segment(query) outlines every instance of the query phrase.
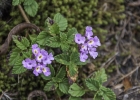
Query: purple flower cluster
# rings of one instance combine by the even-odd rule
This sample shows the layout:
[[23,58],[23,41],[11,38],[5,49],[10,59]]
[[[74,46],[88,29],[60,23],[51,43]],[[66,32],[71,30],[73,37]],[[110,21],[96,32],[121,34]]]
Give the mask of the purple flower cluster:
[[22,61],[23,66],[28,69],[33,69],[33,73],[37,76],[41,73],[42,73],[46,76],[49,76],[51,73],[49,67],[46,67],[47,64],[51,64],[52,60],[54,60],[54,58],[51,52],[50,55],[48,52],[43,49],[40,49],[37,44],[33,44],[32,47],[32,52],[34,56],[34,59],[26,58],[26,59]]
[[93,58],[95,59],[98,55],[98,52],[96,52],[96,48],[101,45],[100,41],[97,36],[95,36],[93,37],[92,27],[88,26],[87,25],[85,32],[85,36],[80,35],[82,34],[77,33],[75,36],[75,42],[79,45],[80,49],[80,60],[81,62],[85,62],[88,58],[88,54],[89,55]]

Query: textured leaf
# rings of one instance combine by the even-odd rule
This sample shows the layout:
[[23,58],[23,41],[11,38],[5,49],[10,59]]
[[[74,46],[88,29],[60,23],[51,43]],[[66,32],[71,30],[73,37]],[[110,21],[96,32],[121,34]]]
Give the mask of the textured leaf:
[[92,78],[86,80],[86,85],[90,90],[94,91],[98,91],[100,87],[101,86],[99,82],[94,79],[90,79]]
[[50,36],[48,36],[49,34],[47,32],[43,31],[42,32],[41,31],[37,37],[37,42],[40,46],[41,45],[45,46],[47,41],[49,40]]
[[71,62],[75,62],[79,61],[79,53],[75,51],[76,52],[72,52],[70,56],[70,60]]
[[106,81],[107,81],[107,76],[105,72],[105,69],[101,68],[99,71],[95,72],[95,76],[94,79],[96,80],[101,84]]
[[20,0],[13,0],[12,3],[13,6],[15,6],[20,4]]
[[23,67],[22,63],[23,59],[23,58],[20,57],[16,62],[14,66],[13,65],[12,74],[20,74],[26,71],[27,69]]
[[75,34],[79,32],[75,29],[77,28],[71,28],[73,29],[69,29],[67,34],[68,40],[66,40],[70,43],[72,43],[74,40]]
[[50,81],[45,85],[44,90],[47,91],[56,90],[56,89],[58,86],[58,84],[52,81]]
[[32,44],[36,43],[37,39],[37,35],[35,34],[31,34],[33,35],[29,35],[30,41],[31,39],[31,44]]
[[66,68],[65,67],[61,67],[59,71],[56,76],[58,78],[63,79],[66,74]]
[[70,46],[71,45],[69,45],[65,43],[61,43],[61,47],[62,51],[68,51]]
[[83,100],[79,97],[74,97],[70,96],[68,100]]
[[31,58],[32,52],[30,48],[29,51],[22,52],[22,55],[26,58]]
[[73,96],[75,97],[79,97],[85,94],[85,91],[81,88],[75,83],[73,83],[70,87],[68,93]]
[[78,73],[77,68],[78,67],[74,64],[70,64],[69,67],[69,73],[71,77],[76,75]]
[[33,4],[34,0],[24,0],[24,5],[29,5]]
[[51,35],[56,36],[54,35],[59,34],[59,28],[57,24],[52,24],[54,25],[50,25],[49,28]]
[[65,18],[59,13],[58,13],[54,16],[54,20],[56,24],[57,23],[59,27],[60,32],[61,31],[64,31],[67,27],[67,22],[66,18]]
[[[26,5],[24,2],[24,8],[28,15],[31,15],[29,16],[34,17],[37,13],[38,9],[38,5],[36,1],[34,0],[33,0],[31,5]],[[30,0],[27,1],[29,2]]]
[[60,38],[61,42],[65,42],[67,39],[67,35],[66,34],[61,32],[60,34]]
[[49,39],[46,43],[47,46],[55,48],[60,47],[61,44],[60,43],[58,39],[58,37],[53,37],[49,38]]
[[103,90],[103,95],[102,95],[104,99],[105,100],[116,100],[116,96],[112,90],[103,86],[101,88],[102,92]]
[[102,100],[102,96],[101,96],[97,94],[95,98],[94,96],[94,100]]
[[13,49],[11,55],[10,54],[9,65],[12,66],[17,62],[17,61],[20,57],[20,54],[21,50],[20,49],[16,47],[16,48]]
[[66,65],[69,65],[69,58],[67,54],[65,53],[64,53],[57,55],[56,57],[55,55],[55,60],[59,63]]
[[16,44],[16,46],[22,50],[28,49],[26,48],[29,47],[30,43],[28,39],[25,37],[22,38],[20,42],[17,38],[19,38],[17,36],[13,36],[13,40]]
[[66,94],[68,93],[69,87],[68,79],[64,78],[66,79],[63,79],[63,81],[59,83],[59,88],[61,91],[62,92]]

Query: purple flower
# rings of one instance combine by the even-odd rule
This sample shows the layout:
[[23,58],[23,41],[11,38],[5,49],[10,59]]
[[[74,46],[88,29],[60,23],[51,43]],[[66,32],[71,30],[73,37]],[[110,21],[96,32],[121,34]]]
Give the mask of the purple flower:
[[42,72],[43,72],[45,76],[49,76],[51,74],[50,69],[49,67],[42,67]]
[[88,39],[89,39],[93,36],[92,27],[88,26],[86,27],[86,31],[85,35],[87,38]]
[[97,47],[102,45],[101,44],[99,39],[96,35],[93,39],[95,43],[96,48]]
[[40,49],[37,44],[33,44],[32,47],[32,53],[36,56],[40,51]]
[[22,63],[24,67],[28,69],[32,69],[32,67],[35,67],[37,65],[35,60],[32,60],[28,58],[24,60],[23,59]]
[[42,62],[43,60],[44,58],[45,60],[45,54],[48,52],[43,49],[41,49],[39,53],[36,55],[36,59],[38,62]]
[[51,52],[49,55],[48,52],[45,56],[44,61],[43,59],[43,64],[51,64],[52,60],[54,60],[54,58]]
[[88,42],[87,41],[88,47],[91,47],[96,46],[95,41],[94,43],[94,38],[90,38]]
[[96,52],[96,48],[88,48],[90,56],[91,56],[95,59],[98,55],[98,52]]
[[42,65],[38,63],[38,64],[34,69],[33,74],[34,72],[35,76],[37,76],[41,73],[42,73],[41,67],[42,69],[43,67],[43,65]]
[[80,60],[81,62],[85,62],[87,60],[88,56],[86,53],[82,52],[80,54]]
[[75,42],[78,44],[84,44],[85,40],[85,37],[78,33],[75,35]]
[[87,50],[87,43],[83,44],[82,43],[80,50],[82,52],[88,51]]

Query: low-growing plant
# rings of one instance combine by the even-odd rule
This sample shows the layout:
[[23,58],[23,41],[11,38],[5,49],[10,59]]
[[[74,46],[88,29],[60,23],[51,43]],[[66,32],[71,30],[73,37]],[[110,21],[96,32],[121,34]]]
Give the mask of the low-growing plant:
[[10,61],[8,65],[13,66],[12,73],[15,74],[20,74],[30,70],[31,71],[33,71],[34,76],[38,76],[40,75],[45,81],[46,79],[46,84],[44,87],[44,91],[55,91],[60,97],[65,94],[69,96],[69,100],[81,100],[83,96],[87,93],[93,93],[93,99],[96,100],[116,100],[115,95],[110,89],[103,86],[103,82],[107,81],[107,76],[104,69],[103,68],[95,72],[91,77],[84,79],[84,83],[80,84],[79,84],[78,80],[78,76],[80,72],[79,69],[83,67],[83,65],[87,64],[89,59],[94,59],[98,56],[97,47],[101,45],[100,41],[97,36],[94,36],[92,31],[92,27],[90,26],[86,26],[84,36],[78,32],[76,28],[69,28],[67,27],[68,23],[67,24],[67,19],[63,17],[60,13],[57,13],[54,17],[53,19],[49,18],[47,18],[44,25],[45,27],[43,31],[42,31],[37,35],[33,34],[28,37],[21,37],[20,41],[17,36],[13,35],[13,40],[16,45],[12,50],[12,52],[10,56]]

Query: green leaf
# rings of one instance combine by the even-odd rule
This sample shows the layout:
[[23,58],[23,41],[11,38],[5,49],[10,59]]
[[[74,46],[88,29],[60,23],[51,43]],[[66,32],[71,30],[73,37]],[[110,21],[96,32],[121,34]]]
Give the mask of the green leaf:
[[65,33],[61,32],[60,33],[60,38],[61,42],[66,42],[67,38],[67,35]]
[[60,47],[60,43],[57,39],[57,37],[53,37],[49,38],[49,39],[46,43],[47,46],[55,48],[58,47]]
[[62,82],[62,79],[61,78],[53,77],[52,76],[52,81],[57,83]]
[[78,67],[74,64],[70,64],[69,67],[69,73],[71,77],[76,75],[78,73],[77,68]]
[[37,37],[37,42],[40,46],[41,45],[45,46],[47,41],[49,40],[50,36],[47,36],[50,34],[44,31],[42,31],[42,33],[41,31]]
[[97,80],[101,85],[102,83],[107,81],[107,76],[105,72],[105,69],[101,68],[99,71],[95,72],[95,76],[94,79]]
[[35,34],[31,34],[33,35],[29,35],[30,41],[31,39],[31,44],[32,44],[36,43],[37,39],[37,35]]
[[97,95],[99,94],[97,93],[94,98],[94,100],[102,100],[102,96],[101,95]]
[[66,94],[68,93],[69,87],[68,79],[64,78],[66,79],[61,80],[63,81],[59,83],[59,88],[61,91],[62,92]]
[[57,23],[59,27],[60,32],[61,31],[64,31],[67,27],[67,22],[66,18],[65,18],[59,13],[58,13],[54,16],[54,20],[56,24]]
[[[31,15],[29,16],[34,17],[37,13],[38,9],[38,5],[36,1],[34,0],[33,0],[31,5],[26,5],[24,2],[24,8],[28,15]],[[27,1],[29,2],[30,0]]]
[[12,3],[13,6],[15,6],[20,4],[20,0],[13,0]]
[[112,90],[103,86],[101,88],[102,92],[103,90],[103,95],[102,95],[104,99],[105,100],[116,100],[116,96]]
[[83,100],[79,97],[74,97],[70,96],[68,100]]
[[61,53],[63,54],[60,54],[54,57],[57,62],[65,65],[69,65],[69,58],[67,54],[65,53]]
[[15,64],[20,57],[20,54],[21,50],[20,49],[16,47],[16,48],[13,49],[11,55],[10,54],[9,65],[11,66],[15,65]]
[[13,40],[16,44],[16,46],[22,50],[28,49],[26,48],[29,47],[30,43],[28,39],[26,37],[22,37],[21,41],[20,41],[16,38],[19,38],[17,36],[13,36]]
[[23,59],[23,58],[20,57],[16,62],[14,66],[13,65],[12,74],[20,74],[26,71],[27,69],[23,67],[22,63]]
[[86,81],[86,85],[90,90],[94,91],[98,91],[99,90],[101,85],[100,84],[97,80],[89,78],[90,79],[86,79],[85,83]]
[[55,74],[54,66],[53,68],[52,65],[48,65],[49,69],[50,67],[51,75],[50,76],[46,76],[43,74],[41,74],[41,77],[45,80],[50,80]]
[[79,61],[79,53],[75,51],[76,52],[72,52],[70,56],[70,60],[71,62],[75,62]]
[[63,79],[66,74],[66,68],[65,67],[61,67],[59,71],[56,76],[58,78]]
[[78,32],[76,28],[71,28],[73,29],[69,29],[67,34],[68,40],[66,40],[70,43],[72,43],[74,40],[75,34],[78,33]]
[[81,88],[75,83],[73,83],[70,87],[68,93],[73,96],[75,97],[79,97],[85,94],[85,91]]
[[49,26],[49,28],[51,35],[56,36],[54,35],[59,34],[59,28],[57,24],[56,23],[54,24]]
[[26,51],[22,52],[22,55],[26,58],[31,58],[32,54],[32,52],[30,48],[29,51]]
[[29,6],[33,4],[34,0],[24,0],[24,5],[29,5]]
[[58,86],[58,84],[52,81],[50,81],[45,85],[44,90],[47,91],[56,90]]
[[66,44],[66,41],[65,43],[61,43],[61,47],[62,51],[68,51],[70,46],[71,45]]

